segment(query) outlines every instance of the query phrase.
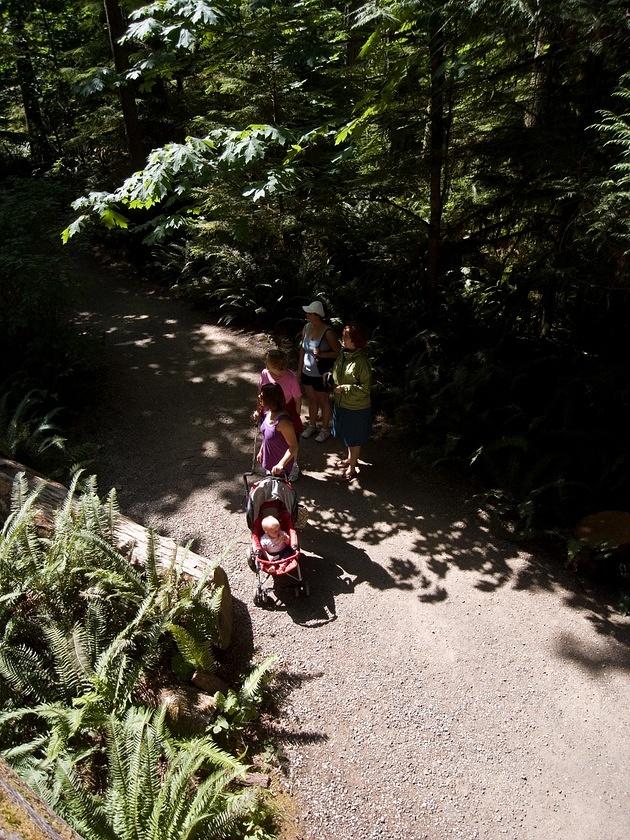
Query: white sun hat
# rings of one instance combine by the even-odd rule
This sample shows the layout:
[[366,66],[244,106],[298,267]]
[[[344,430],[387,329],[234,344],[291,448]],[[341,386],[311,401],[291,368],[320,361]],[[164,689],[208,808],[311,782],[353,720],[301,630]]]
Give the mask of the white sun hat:
[[314,301],[307,306],[302,306],[304,313],[313,313],[319,315],[323,320],[324,316],[324,307],[320,301]]

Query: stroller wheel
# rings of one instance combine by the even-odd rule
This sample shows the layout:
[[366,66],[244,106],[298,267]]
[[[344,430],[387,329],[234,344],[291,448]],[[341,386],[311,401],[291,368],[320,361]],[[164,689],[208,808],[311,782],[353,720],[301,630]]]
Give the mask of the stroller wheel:
[[255,558],[253,552],[249,551],[247,555],[247,564],[251,571],[256,572],[256,565]]
[[266,603],[266,597],[264,593],[260,588],[256,587],[255,591],[254,589],[253,602],[254,606],[261,607]]

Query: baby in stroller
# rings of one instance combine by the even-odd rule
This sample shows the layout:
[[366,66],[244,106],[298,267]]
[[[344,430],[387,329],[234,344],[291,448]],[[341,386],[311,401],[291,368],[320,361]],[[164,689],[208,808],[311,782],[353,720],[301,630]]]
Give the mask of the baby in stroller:
[[248,557],[248,564],[257,575],[257,582],[253,600],[256,606],[262,606],[269,601],[273,589],[274,579],[282,577],[294,582],[296,596],[309,594],[308,584],[303,581],[300,565],[300,549],[295,523],[297,516],[297,496],[290,482],[280,477],[268,475],[249,485],[250,473],[243,476],[247,492],[247,502],[246,517],[251,536],[251,547]]
[[295,548],[291,545],[290,538],[286,532],[281,529],[279,521],[275,517],[270,515],[265,517],[261,522],[262,529],[264,533],[260,540],[261,547],[266,554],[268,559],[272,559],[276,560],[284,556],[286,558],[295,552]]

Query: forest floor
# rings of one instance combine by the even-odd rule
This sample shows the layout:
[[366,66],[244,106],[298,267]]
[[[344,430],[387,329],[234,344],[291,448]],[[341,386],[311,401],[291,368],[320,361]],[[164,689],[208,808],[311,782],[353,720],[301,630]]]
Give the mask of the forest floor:
[[203,314],[147,285],[123,281],[110,270],[93,271],[80,321],[99,341],[104,373],[98,409],[82,421],[82,435],[100,445],[97,465],[101,490],[117,486],[123,512],[183,542],[194,538],[195,550],[210,557],[220,556],[236,596],[236,643],[231,664],[277,652],[280,658],[281,709],[269,725],[283,753],[287,784],[298,805],[291,836],[308,840],[504,838],[515,840],[626,840],[630,835],[628,800],[630,670],[630,621],[617,615],[612,604],[565,573],[556,560],[533,555],[492,537],[469,497],[469,488],[410,465],[403,441],[383,428],[366,449],[359,481],[347,487],[334,478],[335,443],[302,442],[300,460],[303,473],[296,487],[311,516],[302,538],[311,597],[299,600],[286,593],[286,606],[269,612],[252,606],[254,578],[243,560],[248,543],[241,475],[251,465],[253,433],[249,420],[266,337],[208,324]]

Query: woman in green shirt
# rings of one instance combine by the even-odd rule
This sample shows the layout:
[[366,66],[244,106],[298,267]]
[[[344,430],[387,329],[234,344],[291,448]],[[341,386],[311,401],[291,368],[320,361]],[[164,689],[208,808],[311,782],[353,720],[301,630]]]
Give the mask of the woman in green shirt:
[[334,394],[333,425],[333,435],[347,447],[347,457],[339,459],[337,466],[343,469],[343,477],[350,482],[356,475],[357,462],[362,444],[366,443],[370,435],[372,422],[370,391],[372,375],[371,366],[365,348],[368,340],[357,325],[344,325],[342,340],[342,351],[337,358],[333,370]]

